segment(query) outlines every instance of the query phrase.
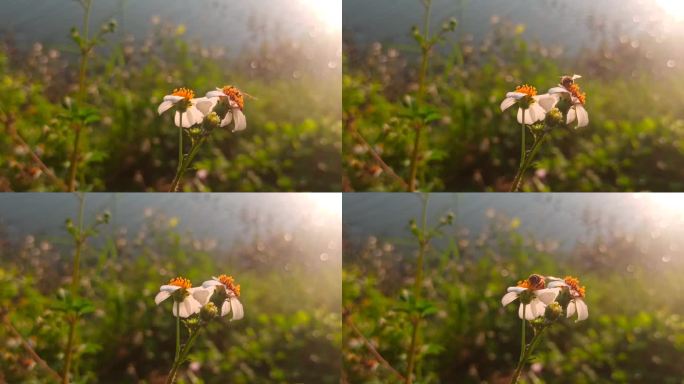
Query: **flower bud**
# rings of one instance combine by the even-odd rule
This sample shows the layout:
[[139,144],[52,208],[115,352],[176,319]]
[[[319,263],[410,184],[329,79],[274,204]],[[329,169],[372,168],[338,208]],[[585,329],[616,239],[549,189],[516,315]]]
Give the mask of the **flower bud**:
[[563,312],[563,310],[560,304],[556,302],[553,302],[546,307],[544,315],[545,318],[550,321],[554,321],[558,319],[561,315]]
[[572,299],[572,296],[570,292],[568,287],[563,287],[560,292],[556,299],[559,304],[563,309],[564,311],[567,310],[567,307]]
[[556,127],[562,124],[563,120],[563,115],[561,111],[557,108],[554,108],[547,112],[545,119],[545,122],[548,127]]
[[531,303],[531,302],[534,298],[534,293],[530,290],[529,289],[520,293],[519,298],[521,303],[526,305]]
[[216,305],[212,302],[209,302],[202,307],[200,311],[200,317],[204,322],[208,322],[214,318],[218,315],[218,309]]

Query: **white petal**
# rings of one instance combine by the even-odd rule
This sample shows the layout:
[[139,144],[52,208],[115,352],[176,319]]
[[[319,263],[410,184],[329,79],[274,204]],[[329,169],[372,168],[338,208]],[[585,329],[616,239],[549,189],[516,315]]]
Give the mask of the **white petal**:
[[578,317],[577,321],[587,320],[588,316],[588,308],[586,304],[582,299],[578,298],[574,300],[576,305]]
[[574,109],[576,109],[576,113],[577,117],[578,125],[577,127],[579,128],[587,126],[589,123],[589,119],[588,114],[586,110],[581,104],[577,104]]
[[228,125],[232,122],[232,112],[229,111],[221,122],[220,127],[224,127]]
[[581,75],[573,74],[572,79],[573,81],[579,79],[583,77]]
[[526,288],[520,287],[514,286],[516,287],[509,287],[507,288],[507,292],[515,292],[519,294],[520,293],[528,289]]
[[[533,308],[531,308],[532,302],[531,303],[524,306],[525,307],[525,311],[524,318],[527,320],[534,320],[536,317],[533,312]],[[519,316],[522,320],[523,318],[523,304],[521,303],[519,307]]]
[[171,296],[171,293],[167,291],[160,291],[155,297],[155,303],[158,305],[165,300]]
[[540,121],[544,120],[546,114],[546,110],[537,103],[535,103],[531,105],[529,110],[534,112],[532,115],[534,122]]
[[179,289],[180,289],[180,287],[175,285],[163,285],[160,287],[160,291],[174,292]]
[[192,314],[199,313],[201,309],[202,305],[192,296],[190,296],[185,299],[185,303],[189,313]]
[[516,103],[516,100],[514,98],[508,97],[502,101],[502,102],[500,106],[502,112],[509,108]]
[[544,315],[545,310],[546,306],[544,303],[539,300],[534,299],[536,300],[532,300],[529,306],[531,308],[531,312],[533,316],[533,318],[536,318]]
[[220,285],[224,286],[223,285],[222,283],[216,280],[209,280],[202,283],[202,287],[206,288],[209,287],[214,287]]
[[245,130],[247,126],[246,118],[244,114],[240,109],[236,108],[232,110],[233,112],[233,116],[235,120],[235,125],[233,131],[233,132]]
[[530,125],[534,122],[529,109],[524,111],[521,107],[518,111],[517,118],[518,123],[523,124],[523,110],[524,112],[524,117],[525,119],[524,124]]
[[185,318],[189,316],[185,308],[185,306],[180,303],[174,301],[172,312],[175,317],[178,317]]
[[[188,112],[184,112],[182,115],[182,127],[184,128],[188,128],[192,126],[194,121],[190,121],[190,116],[186,113]],[[175,125],[180,127],[181,125],[181,113],[177,110],[175,116],[174,121]]]
[[190,288],[190,291],[195,300],[196,300],[200,303],[199,304],[203,305],[208,303],[209,299],[213,293],[213,289],[208,289],[201,287],[197,287],[195,288]]
[[518,100],[522,98],[528,94],[517,92],[508,92],[506,95],[507,98],[512,98],[516,100]]
[[575,301],[574,300],[569,303],[567,308],[566,310],[567,314],[566,317],[569,318],[575,313],[576,309]]
[[567,115],[566,123],[569,124],[570,124],[576,120],[576,114],[575,107],[571,107],[568,112]]
[[550,89],[549,89],[548,93],[550,94],[554,94],[561,93],[570,94],[570,92],[566,89],[563,87],[554,87]]
[[[567,285],[564,281],[560,280],[552,280],[554,281],[550,281],[547,285],[548,288],[557,288],[567,286]],[[549,279],[548,277],[547,279]]]
[[207,115],[211,113],[219,100],[216,98],[208,98],[204,97],[206,98],[197,98],[195,104],[197,108],[202,114]]
[[560,290],[557,288],[550,288],[546,289],[542,289],[535,291],[535,294],[538,299],[542,302],[547,305],[551,303],[555,300],[558,295]]
[[244,316],[243,306],[242,305],[238,298],[234,297],[233,296],[230,300],[231,305],[233,314],[231,321],[234,320],[239,320],[243,318]]
[[179,101],[185,98],[181,96],[167,95],[162,99],[165,101],[170,101],[174,103],[174,104]]
[[222,90],[218,89],[217,90],[211,91],[210,91],[204,96],[207,98],[212,98],[225,97],[227,96]]
[[535,99],[539,105],[540,106],[547,112],[553,108],[554,108],[558,101],[559,100],[557,96],[554,95],[544,94],[543,95],[535,96]]
[[172,101],[166,100],[159,105],[158,110],[158,114],[160,115],[162,114],[172,107],[174,104]]
[[518,293],[514,292],[509,292],[503,296],[501,300],[502,305],[505,306],[509,304],[513,301],[518,298]]
[[225,316],[230,313],[231,308],[230,304],[228,300],[225,300],[222,305],[221,310],[221,316]]
[[204,114],[195,106],[190,106],[187,111],[191,118],[193,125],[202,123],[204,118]]

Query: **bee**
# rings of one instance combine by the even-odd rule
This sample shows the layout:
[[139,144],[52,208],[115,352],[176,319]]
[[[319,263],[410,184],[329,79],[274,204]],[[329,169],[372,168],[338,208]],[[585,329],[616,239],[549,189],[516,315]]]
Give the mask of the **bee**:
[[575,75],[569,76],[562,76],[561,79],[561,84],[564,88],[569,89],[575,82],[575,80],[580,79],[582,76],[574,74]]
[[545,280],[543,276],[537,274],[533,274],[528,277],[528,281],[531,287],[538,289],[544,288],[545,284]]

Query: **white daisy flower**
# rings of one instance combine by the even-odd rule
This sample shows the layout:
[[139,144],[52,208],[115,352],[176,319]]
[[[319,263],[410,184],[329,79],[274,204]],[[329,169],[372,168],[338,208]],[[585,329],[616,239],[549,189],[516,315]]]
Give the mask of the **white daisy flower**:
[[163,102],[158,106],[158,112],[160,115],[173,107],[176,109],[174,120],[175,125],[180,127],[182,122],[182,128],[188,128],[194,125],[199,124],[203,121],[205,114],[199,108],[205,109],[214,102],[206,98],[194,98],[194,91],[186,88],[179,88],[174,90],[172,94],[164,96]]
[[569,318],[577,312],[577,321],[587,320],[588,316],[588,307],[584,301],[586,288],[584,286],[580,286],[580,283],[578,279],[571,276],[567,276],[563,279],[553,278],[548,287],[555,288],[567,287],[572,297],[567,307],[567,317]]
[[[517,86],[514,92],[508,92],[500,107],[503,112],[517,103],[519,107],[517,115],[517,119],[520,124],[525,124],[530,125],[538,121],[544,120],[546,113],[555,106],[557,99],[555,96],[547,94],[537,95],[537,91],[535,87],[528,85]],[[524,114],[524,123],[523,121]]]
[[[547,305],[554,302],[559,292],[559,288],[545,288],[545,282],[543,277],[539,275],[533,274],[526,280],[519,282],[517,286],[507,288],[508,293],[502,297],[501,302],[504,307],[522,296],[518,314],[521,319],[533,320],[544,315],[545,310]],[[523,304],[523,301],[529,301],[527,304]]]
[[218,99],[227,103],[229,110],[221,122],[220,126],[224,127],[228,125],[232,122],[234,122],[233,132],[244,130],[247,126],[246,118],[243,112],[244,108],[244,95],[239,89],[233,86],[226,86],[222,88],[216,88],[216,90],[208,92],[205,98],[212,99]]
[[222,287],[225,292],[225,299],[221,307],[221,316],[225,316],[232,312],[232,316],[231,320],[238,320],[244,318],[244,312],[242,304],[239,300],[240,292],[240,285],[236,284],[232,276],[222,274],[218,277],[212,277],[212,280],[205,281],[202,285],[205,288],[211,288],[211,292],[214,292],[218,287]]
[[586,93],[582,92],[579,86],[574,81],[582,77],[579,75],[574,75],[572,76],[562,76],[560,85],[551,89],[547,92],[552,95],[566,95],[571,101],[572,105],[567,113],[566,123],[570,124],[577,120],[577,128],[586,127],[589,123],[588,113],[584,107],[586,100]]
[[191,282],[187,279],[181,277],[177,277],[170,280],[169,284],[160,286],[160,291],[155,298],[155,303],[158,305],[170,297],[173,297],[173,315],[176,317],[186,318],[194,314],[199,312],[202,306],[207,303],[212,292],[205,288],[199,287],[193,288]]

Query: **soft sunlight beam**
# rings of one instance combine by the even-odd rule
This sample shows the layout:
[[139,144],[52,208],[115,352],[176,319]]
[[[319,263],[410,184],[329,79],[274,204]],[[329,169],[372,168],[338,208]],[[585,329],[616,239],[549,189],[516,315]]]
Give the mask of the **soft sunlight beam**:
[[648,193],[642,195],[652,202],[657,209],[676,215],[684,216],[684,194],[676,193]]
[[298,0],[302,5],[313,12],[313,13],[319,20],[322,23],[327,27],[334,30],[341,30],[342,18],[342,0]]
[[680,21],[684,20],[684,0],[656,0],[656,4],[667,13],[676,20]]
[[342,195],[339,193],[310,193],[306,196],[312,200],[315,206],[322,211],[336,216],[341,216],[342,204]]

